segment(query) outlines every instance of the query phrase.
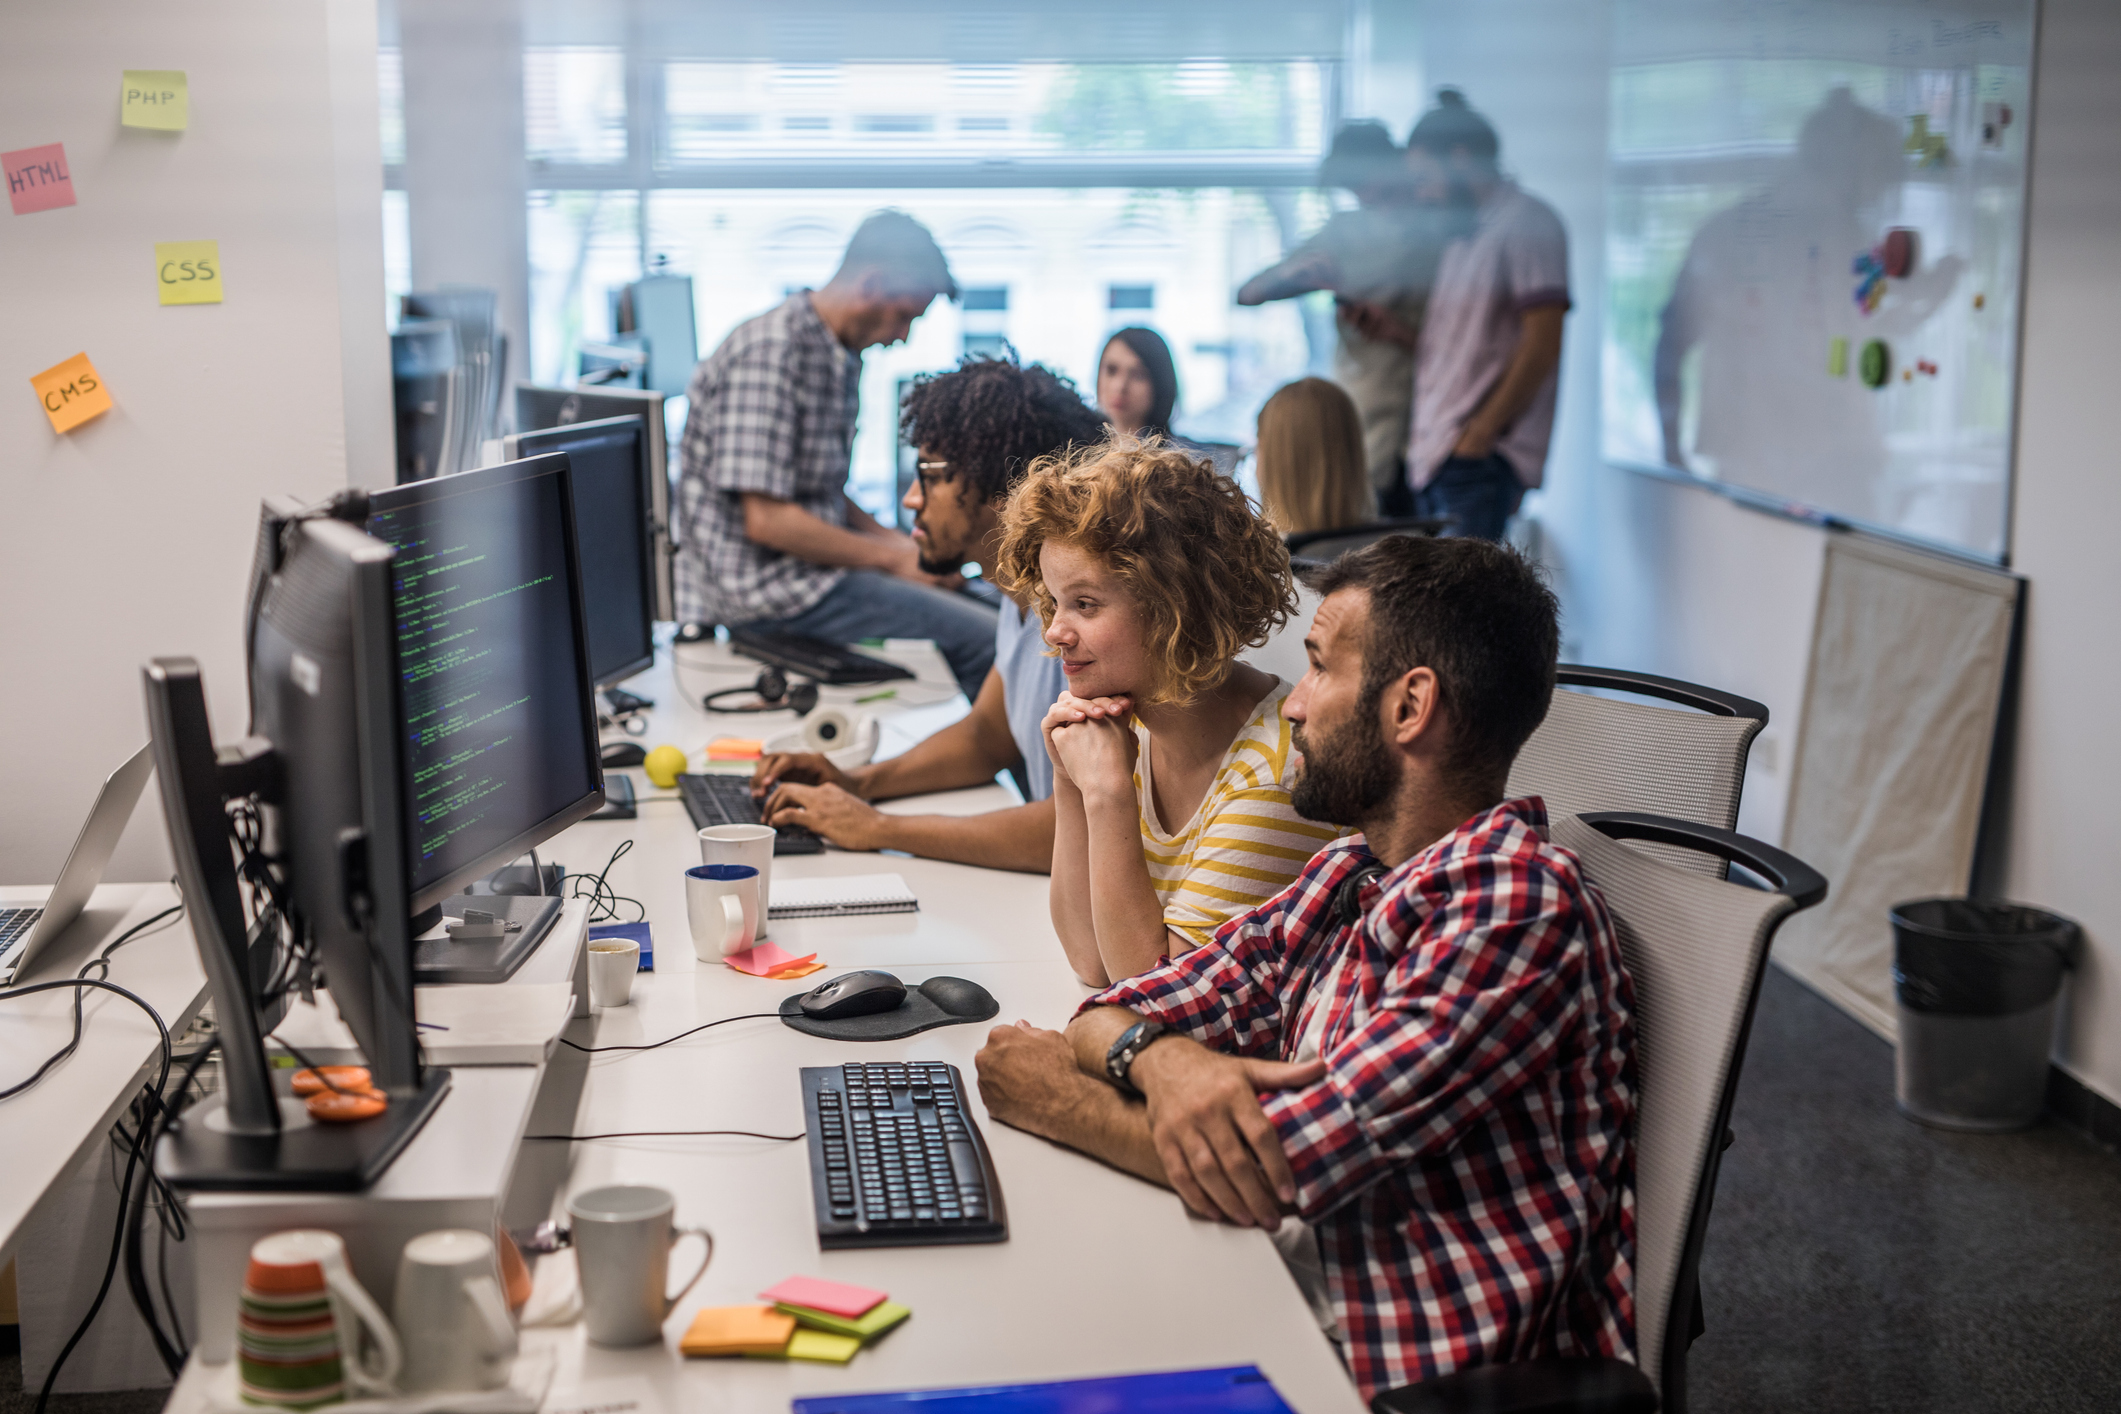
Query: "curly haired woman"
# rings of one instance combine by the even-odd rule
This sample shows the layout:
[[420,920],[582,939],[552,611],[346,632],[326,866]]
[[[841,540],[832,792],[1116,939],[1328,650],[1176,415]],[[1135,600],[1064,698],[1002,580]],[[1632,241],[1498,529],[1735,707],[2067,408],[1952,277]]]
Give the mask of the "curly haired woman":
[[1221,923],[1280,892],[1335,832],[1297,816],[1289,804],[1299,758],[1279,707],[1293,685],[1235,660],[1237,652],[1263,642],[1295,607],[1288,558],[1279,537],[1227,477],[1159,440],[1121,439],[1033,464],[1004,513],[997,577],[1004,586],[1035,604],[1069,684],[1041,724],[1054,770],[1055,838],[1050,899],[1055,928],[1079,978],[1103,986],[1205,943]]

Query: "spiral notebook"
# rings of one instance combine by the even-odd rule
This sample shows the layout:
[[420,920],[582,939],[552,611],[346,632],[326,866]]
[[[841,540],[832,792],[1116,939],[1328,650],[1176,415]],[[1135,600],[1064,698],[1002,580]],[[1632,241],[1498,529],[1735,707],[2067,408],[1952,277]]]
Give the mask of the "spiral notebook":
[[861,875],[778,880],[773,886],[769,917],[775,920],[916,912],[919,900],[896,872]]

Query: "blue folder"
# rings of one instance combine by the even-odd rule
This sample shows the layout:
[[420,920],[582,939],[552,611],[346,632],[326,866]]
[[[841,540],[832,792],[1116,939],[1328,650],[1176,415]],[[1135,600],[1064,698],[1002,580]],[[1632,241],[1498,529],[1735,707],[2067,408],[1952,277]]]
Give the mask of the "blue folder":
[[1212,1369],[1165,1372],[1035,1384],[808,1397],[792,1401],[793,1414],[899,1414],[911,1407],[947,1414],[1129,1414],[1152,1411],[1156,1414],[1295,1414],[1256,1365]]

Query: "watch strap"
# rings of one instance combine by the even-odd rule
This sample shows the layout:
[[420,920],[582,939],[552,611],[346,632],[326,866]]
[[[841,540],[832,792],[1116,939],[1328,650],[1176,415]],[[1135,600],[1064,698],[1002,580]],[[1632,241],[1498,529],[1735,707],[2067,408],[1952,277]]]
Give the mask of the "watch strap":
[[1136,1094],[1141,1093],[1131,1080],[1131,1066],[1150,1043],[1170,1030],[1162,1021],[1142,1020],[1125,1030],[1108,1050],[1106,1061],[1106,1076],[1118,1087]]

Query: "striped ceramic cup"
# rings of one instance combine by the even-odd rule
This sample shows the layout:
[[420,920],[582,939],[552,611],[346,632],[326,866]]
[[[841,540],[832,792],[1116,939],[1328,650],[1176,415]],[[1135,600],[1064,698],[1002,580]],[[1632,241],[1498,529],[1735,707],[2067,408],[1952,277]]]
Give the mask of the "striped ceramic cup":
[[270,1235],[253,1245],[240,1304],[236,1346],[240,1395],[246,1403],[277,1409],[307,1410],[343,1401],[351,1395],[387,1393],[393,1388],[400,1361],[397,1335],[347,1267],[344,1244],[337,1234],[320,1230],[296,1230]]

